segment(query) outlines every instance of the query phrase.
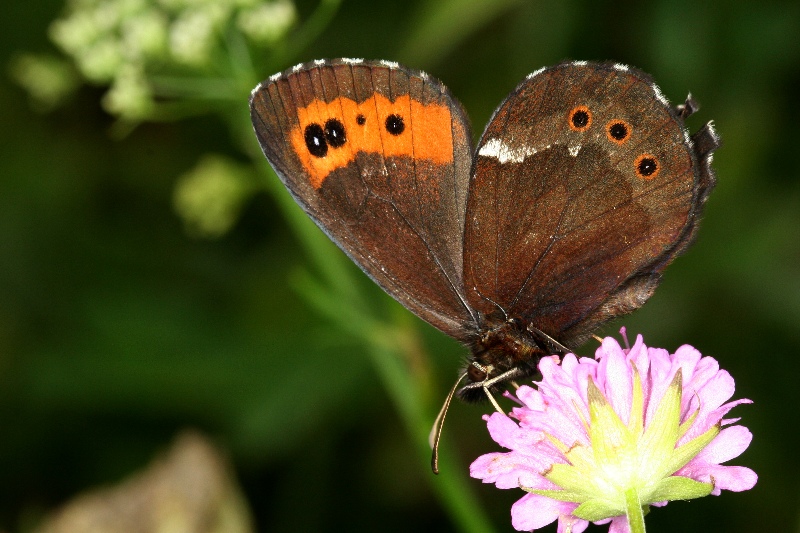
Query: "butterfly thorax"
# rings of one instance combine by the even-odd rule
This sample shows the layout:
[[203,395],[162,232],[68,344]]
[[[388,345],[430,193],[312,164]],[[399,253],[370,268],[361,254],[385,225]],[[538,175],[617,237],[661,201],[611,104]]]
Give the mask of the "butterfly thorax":
[[[544,341],[529,330],[528,325],[523,319],[515,318],[495,317],[490,315],[485,317],[484,323],[471,346],[472,358],[466,369],[468,384],[460,389],[458,396],[469,402],[479,401],[485,398],[483,384],[493,379],[515,370],[513,378],[520,378],[533,375],[537,372],[537,364],[540,358],[550,353]],[[493,392],[500,391],[505,379],[491,385],[488,389]]]

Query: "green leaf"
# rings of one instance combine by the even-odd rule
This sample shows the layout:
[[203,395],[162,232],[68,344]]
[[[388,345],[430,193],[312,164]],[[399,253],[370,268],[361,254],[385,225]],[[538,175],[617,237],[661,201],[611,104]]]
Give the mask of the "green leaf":
[[543,496],[556,500],[564,502],[581,503],[587,501],[587,496],[583,493],[570,491],[550,490],[530,489],[525,487],[521,487],[524,491]]
[[620,516],[624,514],[625,510],[613,502],[599,499],[593,499],[585,502],[577,507],[572,514],[579,518],[590,521],[597,521],[616,516]]
[[713,484],[699,482],[686,477],[678,476],[672,476],[661,481],[655,491],[651,493],[648,503],[652,503],[664,501],[687,500],[706,496],[710,494],[713,489]]
[[701,435],[678,447],[673,453],[667,468],[668,468],[667,474],[671,474],[677,471],[684,466],[712,441],[720,433],[720,427],[718,423]]
[[680,417],[680,407],[682,392],[682,373],[678,371],[663,396],[652,418],[641,439],[639,446],[642,456],[642,464],[650,465],[652,469],[651,477],[663,477],[675,472],[669,469],[669,460],[672,456],[677,442]]

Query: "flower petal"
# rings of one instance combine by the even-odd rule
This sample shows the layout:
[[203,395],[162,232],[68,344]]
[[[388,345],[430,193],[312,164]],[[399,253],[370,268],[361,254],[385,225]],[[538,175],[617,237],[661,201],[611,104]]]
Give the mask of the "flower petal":
[[603,340],[602,349],[602,356],[598,370],[597,385],[624,424],[628,424],[630,417],[630,413],[632,398],[632,376],[626,354],[613,338],[608,337]]
[[691,428],[684,434],[679,443],[682,444],[687,441],[706,431],[710,427],[719,423],[726,414],[734,407],[741,404],[748,404],[753,402],[748,399],[742,399],[727,403],[710,412],[705,412],[702,408]]
[[714,362],[716,367],[705,365],[698,365],[702,357],[699,351],[695,348],[689,345],[681,345],[672,356],[673,364],[681,369],[685,386],[697,379],[704,383],[705,379],[713,375],[718,369],[718,365],[713,358],[707,358]]
[[700,397],[702,408],[708,411],[714,410],[728,400],[735,393],[735,384],[733,379],[728,372],[724,370],[720,370],[696,391]]
[[720,464],[737,457],[746,450],[752,440],[752,434],[745,426],[730,426],[722,430],[710,444],[706,447],[693,460],[714,464]]
[[543,465],[544,460],[538,457],[530,457],[511,452],[512,453],[492,453],[479,456],[470,466],[470,476],[477,479],[481,479],[484,483],[494,483],[499,489],[515,489],[521,486],[538,489],[555,489],[559,488],[538,474],[550,465]]
[[722,466],[716,468],[716,475],[714,475],[715,489],[729,490],[735,492],[739,492],[750,489],[757,483],[758,477],[756,473],[749,468],[740,466]]
[[555,521],[561,514],[569,515],[577,505],[570,503],[558,502],[549,498],[529,493],[512,505],[511,512],[513,527],[519,531],[529,531],[543,527]]
[[581,533],[588,528],[589,522],[570,515],[566,515],[562,514],[559,518],[558,522],[557,533]]
[[669,353],[665,350],[657,348],[648,348],[648,355],[650,358],[650,369],[648,375],[642,378],[643,383],[649,383],[649,386],[642,387],[647,391],[646,411],[645,418],[645,427],[652,420],[658,407],[662,400],[663,396],[672,382],[677,371],[679,370],[677,366],[673,366]]
[[507,416],[501,413],[494,412],[487,418],[487,427],[493,440],[505,448],[510,449],[516,449],[519,444],[520,433],[518,424]]
[[714,465],[697,465],[691,468],[687,465],[682,474],[702,482],[714,484],[714,488],[711,494],[715,495],[719,495],[722,490],[729,490],[735,492],[739,492],[751,489],[756,484],[758,477],[754,471],[746,467],[738,466]]
[[[684,352],[684,364],[682,367],[686,380],[686,386],[696,390],[705,386],[720,370],[719,363],[712,357],[700,357],[700,353],[694,348],[685,344],[676,351],[676,355],[680,352]],[[693,363],[689,363],[690,357]]]
[[624,515],[620,517],[615,517],[611,522],[609,529],[609,533],[630,533],[630,528],[627,519]]
[[523,406],[536,411],[542,411],[546,406],[540,391],[527,385],[521,385],[516,391],[516,398],[522,402]]
[[644,344],[642,335],[637,335],[636,341],[633,346],[627,351],[627,355],[630,362],[636,366],[639,372],[643,375],[649,374],[650,361],[647,346]]

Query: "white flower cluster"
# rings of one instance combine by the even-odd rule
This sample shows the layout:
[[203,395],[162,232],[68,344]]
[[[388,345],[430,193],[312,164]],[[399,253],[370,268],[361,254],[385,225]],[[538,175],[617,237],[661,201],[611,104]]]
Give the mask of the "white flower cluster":
[[[221,109],[227,118],[229,102],[246,102],[247,94],[260,75],[254,68],[257,59],[285,38],[298,17],[293,0],[67,0],[65,14],[51,24],[48,35],[67,57],[22,54],[12,60],[10,73],[28,92],[34,105],[43,111],[56,107],[83,82],[109,87],[102,99],[104,109],[121,120],[115,125],[117,133],[129,131],[130,127],[142,121],[172,120]],[[189,233],[197,237],[214,238],[223,235],[234,225],[245,202],[257,189],[257,180],[250,168],[220,156],[208,155],[200,160],[195,168],[181,176],[174,191],[173,205]],[[329,10],[339,5],[337,0],[327,0],[320,3]]]
[[[170,75],[170,67],[180,74],[213,71],[213,62],[223,55],[228,32],[240,32],[253,45],[270,46],[283,37],[296,21],[296,10],[292,0],[69,0],[66,14],[51,24],[50,37],[74,62],[78,72],[91,83],[112,85],[103,102],[107,111],[122,118],[141,120],[149,117],[155,100],[151,81],[147,76],[154,73]],[[37,84],[29,76],[41,71],[44,61],[29,59],[20,66],[33,65],[39,70],[20,71],[16,76],[23,85],[34,88]]]

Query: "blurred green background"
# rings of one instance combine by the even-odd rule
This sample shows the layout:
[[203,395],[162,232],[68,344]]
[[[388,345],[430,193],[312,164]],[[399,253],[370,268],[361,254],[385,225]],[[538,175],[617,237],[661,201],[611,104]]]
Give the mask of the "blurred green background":
[[[0,23],[0,144],[0,531],[28,531],[50,510],[91,487],[115,483],[143,466],[187,426],[208,434],[232,459],[259,531],[416,531],[481,530],[485,515],[497,532],[510,530],[509,506],[522,495],[463,479],[470,460],[495,449],[480,418],[490,407],[454,405],[444,435],[448,467],[436,478],[429,471],[420,420],[430,424],[464,354],[463,348],[400,308],[301,221],[249,145],[248,87],[235,87],[233,99],[169,117],[121,120],[104,101],[107,83],[84,84],[52,110],[18,85],[20,53],[64,56],[48,37],[50,23],[66,13],[61,0],[6,3]],[[667,270],[663,283],[645,308],[603,330],[612,335],[623,324],[651,345],[674,349],[685,342],[718,359],[737,381],[737,395],[756,402],[733,411],[755,435],[751,448],[731,463],[753,467],[760,479],[753,491],[672,504],[647,516],[650,531],[799,531],[800,369],[800,129],[795,127],[800,80],[800,2],[595,1],[529,2],[509,0],[346,0],[335,10],[296,0],[295,23],[253,58],[254,82],[301,61],[325,57],[360,57],[395,60],[439,77],[465,105],[478,136],[496,105],[532,70],[568,59],[615,60],[649,71],[674,103],[691,91],[703,108],[688,121],[692,131],[713,118],[725,142],[714,158],[718,177],[696,244]],[[180,186],[199,169],[213,168],[216,160],[232,172],[228,225],[206,232],[180,214]],[[393,346],[369,345],[370,332],[334,319],[330,301],[348,306],[326,287],[351,285],[361,313],[386,327],[411,388],[379,362]],[[454,506],[466,485],[483,509],[472,514]],[[333,280],[325,263],[344,267]],[[83,0],[76,9],[103,3]]]

